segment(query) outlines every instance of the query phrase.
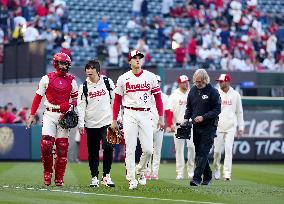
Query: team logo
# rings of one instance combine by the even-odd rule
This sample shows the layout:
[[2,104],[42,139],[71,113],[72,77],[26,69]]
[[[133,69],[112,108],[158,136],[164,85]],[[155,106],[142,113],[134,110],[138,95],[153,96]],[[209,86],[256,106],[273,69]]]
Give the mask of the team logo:
[[145,103],[147,103],[149,98],[149,95],[146,93],[144,93],[142,97],[139,98]]
[[202,99],[205,99],[203,100],[208,99],[208,96],[206,95],[202,95]]
[[128,81],[126,84],[126,93],[130,92],[145,91],[149,91],[150,89],[150,83],[148,83],[145,81],[144,83],[140,84],[130,84]]
[[106,91],[103,89],[101,90],[100,90],[93,92],[89,92],[89,97],[92,98],[98,97],[101,96],[106,95]]
[[14,137],[13,130],[11,128],[7,127],[3,127],[1,128],[0,129],[0,154],[4,154],[8,152],[12,149],[14,142]]

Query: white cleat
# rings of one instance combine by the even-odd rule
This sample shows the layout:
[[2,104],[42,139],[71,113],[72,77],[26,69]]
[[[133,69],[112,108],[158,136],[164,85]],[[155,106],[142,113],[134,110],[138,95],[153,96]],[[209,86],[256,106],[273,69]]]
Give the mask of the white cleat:
[[99,181],[96,176],[91,179],[90,187],[99,187]]
[[102,178],[101,183],[102,184],[108,187],[115,187],[115,183],[111,180],[110,174],[106,174],[106,176]]
[[219,180],[221,176],[220,170],[215,170],[214,174],[214,178],[217,180]]
[[145,173],[141,173],[138,179],[139,184],[142,185],[146,185],[146,178],[144,174]]
[[137,188],[138,182],[137,180],[131,180],[133,181],[129,181],[129,189],[132,190]]
[[185,178],[181,175],[177,175],[176,178],[176,180],[183,180]]
[[191,181],[194,175],[193,171],[192,173],[191,171],[189,174],[188,172],[188,177]]

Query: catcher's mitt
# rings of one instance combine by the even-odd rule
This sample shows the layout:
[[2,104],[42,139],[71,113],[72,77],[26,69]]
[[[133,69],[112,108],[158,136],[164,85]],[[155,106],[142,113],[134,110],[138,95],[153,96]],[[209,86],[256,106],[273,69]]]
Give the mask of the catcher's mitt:
[[114,130],[110,127],[108,127],[107,132],[107,136],[106,138],[108,143],[113,144],[120,144],[122,142],[123,138],[123,134],[121,130],[119,129]]
[[63,129],[67,129],[76,127],[78,123],[78,117],[77,113],[73,110],[66,112],[59,120],[59,124]]

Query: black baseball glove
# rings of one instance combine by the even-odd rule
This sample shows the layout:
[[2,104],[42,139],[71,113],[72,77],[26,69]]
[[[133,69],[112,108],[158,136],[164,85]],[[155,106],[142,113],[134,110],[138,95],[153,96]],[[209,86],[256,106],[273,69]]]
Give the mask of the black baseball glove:
[[63,129],[67,129],[76,127],[78,123],[78,117],[77,113],[73,110],[66,112],[59,120],[59,124]]
[[175,134],[176,138],[181,139],[189,139],[191,138],[191,134],[192,122],[187,121],[187,122],[180,124],[177,129],[177,133]]

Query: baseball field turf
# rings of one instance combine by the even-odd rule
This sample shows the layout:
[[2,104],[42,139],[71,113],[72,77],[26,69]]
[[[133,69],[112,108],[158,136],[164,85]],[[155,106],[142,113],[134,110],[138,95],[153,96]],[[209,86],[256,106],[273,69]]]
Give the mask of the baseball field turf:
[[170,203],[205,203],[209,204],[224,203],[249,203],[267,203],[271,204],[284,203],[284,164],[234,164],[232,182],[227,182],[220,180],[214,180],[210,186],[190,187],[188,179],[179,181],[175,180],[175,163],[162,164],[160,168],[160,179],[157,181],[152,180],[148,182],[146,186],[139,186],[134,190],[128,190],[128,184],[125,179],[125,171],[124,164],[120,163],[115,163],[112,168],[111,176],[116,185],[116,188],[108,188],[102,185],[98,188],[89,188],[90,179],[88,163],[69,163],[67,168],[64,187],[55,187],[53,183],[49,188],[42,184],[42,165],[38,162],[4,162],[0,161],[0,203],[13,203],[46,204],[56,203],[60,204],[87,203],[125,204],[146,203],[161,203],[165,204]]

